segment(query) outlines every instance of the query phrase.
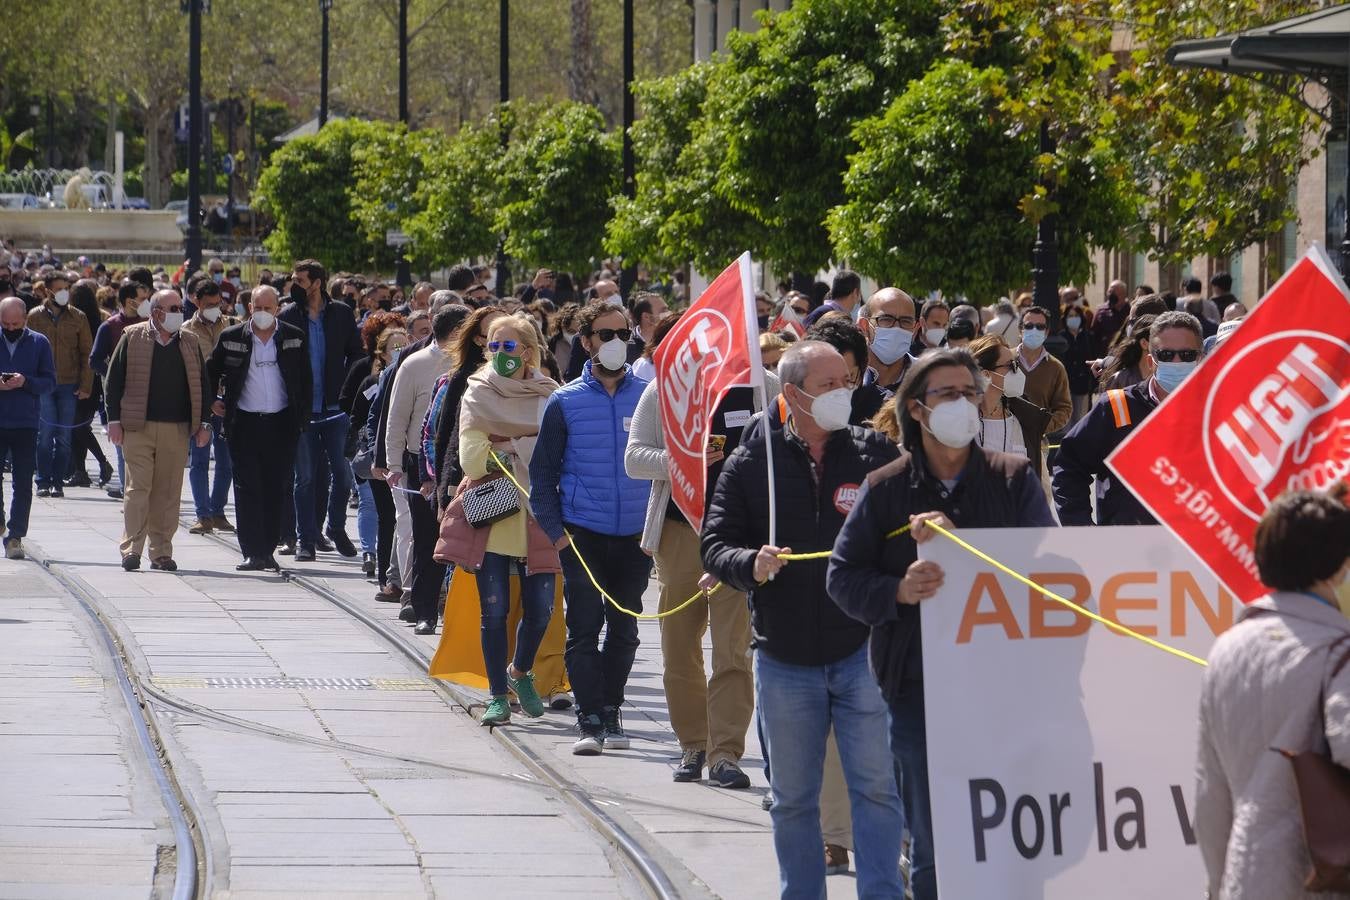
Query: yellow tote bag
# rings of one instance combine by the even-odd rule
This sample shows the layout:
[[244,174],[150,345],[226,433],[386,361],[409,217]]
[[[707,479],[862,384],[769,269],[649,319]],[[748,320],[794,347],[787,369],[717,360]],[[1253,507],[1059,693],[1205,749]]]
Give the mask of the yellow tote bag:
[[[445,608],[440,643],[428,671],[431,676],[482,690],[489,688],[481,645],[481,614],[476,576],[457,568],[452,577]],[[570,690],[564,664],[565,628],[561,574],[555,578],[555,599],[553,612],[534,665],[535,687],[544,698]],[[514,651],[516,629],[521,616],[519,577],[512,575],[511,580],[511,606],[507,622],[508,656]],[[505,666],[508,660],[504,659],[498,664]]]

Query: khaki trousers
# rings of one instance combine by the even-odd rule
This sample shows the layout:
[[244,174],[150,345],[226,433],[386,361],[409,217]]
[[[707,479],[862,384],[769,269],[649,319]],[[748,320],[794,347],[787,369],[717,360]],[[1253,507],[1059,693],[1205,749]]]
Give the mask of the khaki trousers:
[[[660,621],[664,673],[663,680],[671,723],[683,750],[706,750],[709,765],[722,760],[739,761],[744,752],[745,736],[753,715],[754,689],[750,652],[750,615],[745,595],[724,586],[711,596],[697,600],[691,606]],[[660,589],[659,611],[671,610],[698,592],[698,581],[703,574],[698,536],[687,523],[665,520],[656,559]],[[702,641],[710,625],[713,659],[711,680],[705,674]]]
[[853,850],[851,808],[837,743],[833,728],[827,736],[820,803],[821,828],[825,843]]
[[130,554],[141,555],[148,535],[150,560],[172,556],[172,538],[178,527],[183,478],[188,454],[189,424],[147,421],[140,430],[124,431],[123,450],[127,475],[127,482],[124,499],[124,532],[120,547],[123,558]]

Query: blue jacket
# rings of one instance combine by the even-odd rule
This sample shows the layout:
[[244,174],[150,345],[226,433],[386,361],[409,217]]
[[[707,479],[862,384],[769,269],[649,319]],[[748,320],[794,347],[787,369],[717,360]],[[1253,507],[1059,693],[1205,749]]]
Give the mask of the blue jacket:
[[25,328],[12,357],[7,341],[0,335],[0,373],[16,373],[24,375],[25,383],[21,388],[0,392],[0,429],[36,429],[39,425],[39,398],[53,390],[56,383],[55,363],[50,344],[44,335]]
[[609,536],[639,535],[644,527],[651,482],[628,478],[623,461],[632,417],[647,382],[632,375],[628,368],[613,397],[594,376],[587,360],[581,378],[562,387],[549,398],[544,411],[540,431],[530,465],[530,504],[536,519],[551,541],[560,540],[566,524]]

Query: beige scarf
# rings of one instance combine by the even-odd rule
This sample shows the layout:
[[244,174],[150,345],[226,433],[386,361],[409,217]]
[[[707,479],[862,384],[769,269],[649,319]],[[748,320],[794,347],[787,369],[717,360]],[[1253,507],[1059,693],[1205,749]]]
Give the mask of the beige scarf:
[[558,383],[534,369],[524,380],[503,377],[487,365],[470,377],[460,408],[459,428],[480,431],[500,440],[494,442],[494,449],[509,453],[512,458],[513,473],[524,489],[529,490],[528,468],[537,439],[544,406],[551,394],[559,388]]

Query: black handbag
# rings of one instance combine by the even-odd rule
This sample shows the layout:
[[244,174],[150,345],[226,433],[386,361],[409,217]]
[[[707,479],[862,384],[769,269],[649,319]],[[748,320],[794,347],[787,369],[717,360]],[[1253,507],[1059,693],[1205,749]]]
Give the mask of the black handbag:
[[521,498],[518,490],[507,478],[501,477],[464,490],[461,500],[466,521],[474,528],[484,528],[520,512],[521,508]]

